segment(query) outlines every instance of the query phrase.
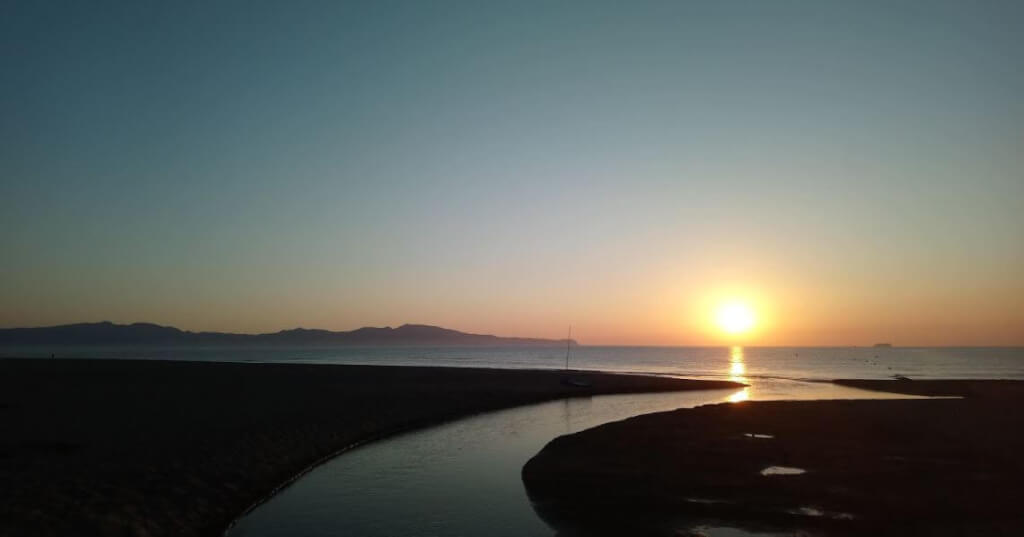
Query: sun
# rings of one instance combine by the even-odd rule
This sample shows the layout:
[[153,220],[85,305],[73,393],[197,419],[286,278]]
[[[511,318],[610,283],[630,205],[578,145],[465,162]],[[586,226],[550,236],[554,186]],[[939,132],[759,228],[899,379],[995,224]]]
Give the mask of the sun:
[[746,303],[739,301],[733,301],[719,305],[715,313],[715,318],[719,328],[726,333],[732,335],[741,335],[750,332],[756,324],[756,316],[754,310]]

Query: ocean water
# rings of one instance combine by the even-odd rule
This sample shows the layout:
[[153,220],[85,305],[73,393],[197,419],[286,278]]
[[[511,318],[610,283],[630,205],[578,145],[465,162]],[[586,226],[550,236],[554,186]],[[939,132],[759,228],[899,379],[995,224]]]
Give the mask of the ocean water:
[[[661,374],[697,378],[733,379],[738,378],[775,378],[801,380],[830,380],[838,378],[888,378],[899,375],[915,378],[991,378],[1024,379],[1024,347],[929,348],[801,347],[657,347],[579,346],[571,349],[569,366],[575,369]],[[27,346],[23,347],[0,347],[0,357],[72,357],[162,359],[244,362],[278,362],[551,369],[565,368],[566,349],[562,347],[497,346],[493,347],[424,347],[406,346],[384,347],[255,347],[53,346]]]

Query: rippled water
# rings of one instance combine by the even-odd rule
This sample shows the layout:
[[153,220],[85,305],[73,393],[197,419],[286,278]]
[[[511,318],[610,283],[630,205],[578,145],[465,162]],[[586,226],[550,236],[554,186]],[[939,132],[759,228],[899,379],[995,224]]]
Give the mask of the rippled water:
[[[519,476],[524,463],[555,437],[635,415],[732,400],[740,391],[712,391],[606,396],[557,401],[484,414],[369,444],[344,454],[320,466],[241,519],[229,533],[230,537],[255,536],[432,536],[436,537],[478,535],[518,537],[551,536],[555,533],[534,514]],[[900,397],[823,384],[780,380],[757,381],[752,390],[760,398],[817,398]],[[706,528],[713,534],[741,531],[723,528]]]

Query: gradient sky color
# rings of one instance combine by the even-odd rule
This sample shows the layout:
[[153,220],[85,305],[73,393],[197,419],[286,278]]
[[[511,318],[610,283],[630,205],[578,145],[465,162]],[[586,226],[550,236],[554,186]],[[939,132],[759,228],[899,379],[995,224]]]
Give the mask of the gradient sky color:
[[496,334],[562,337],[569,322],[583,343],[716,344],[726,342],[707,325],[716,302],[738,296],[754,303],[762,319],[748,344],[1024,344],[1024,32],[1023,2],[333,2],[31,2],[0,5],[0,327],[101,320],[158,322],[188,329],[258,332],[299,326],[338,329],[417,322]]

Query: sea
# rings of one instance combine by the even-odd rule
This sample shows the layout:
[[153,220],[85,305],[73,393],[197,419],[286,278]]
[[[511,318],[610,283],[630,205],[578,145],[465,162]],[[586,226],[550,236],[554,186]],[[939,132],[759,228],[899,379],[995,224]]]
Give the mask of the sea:
[[571,369],[642,373],[704,379],[770,378],[821,381],[842,378],[884,379],[902,376],[914,379],[1024,379],[1024,347],[750,347],[575,346],[568,350],[563,346],[447,346],[443,347],[389,346],[280,347],[276,346],[233,347],[220,346],[198,347],[118,346],[0,346],[0,357],[145,359],[235,362],[271,362],[284,363],[467,367],[530,369]]

